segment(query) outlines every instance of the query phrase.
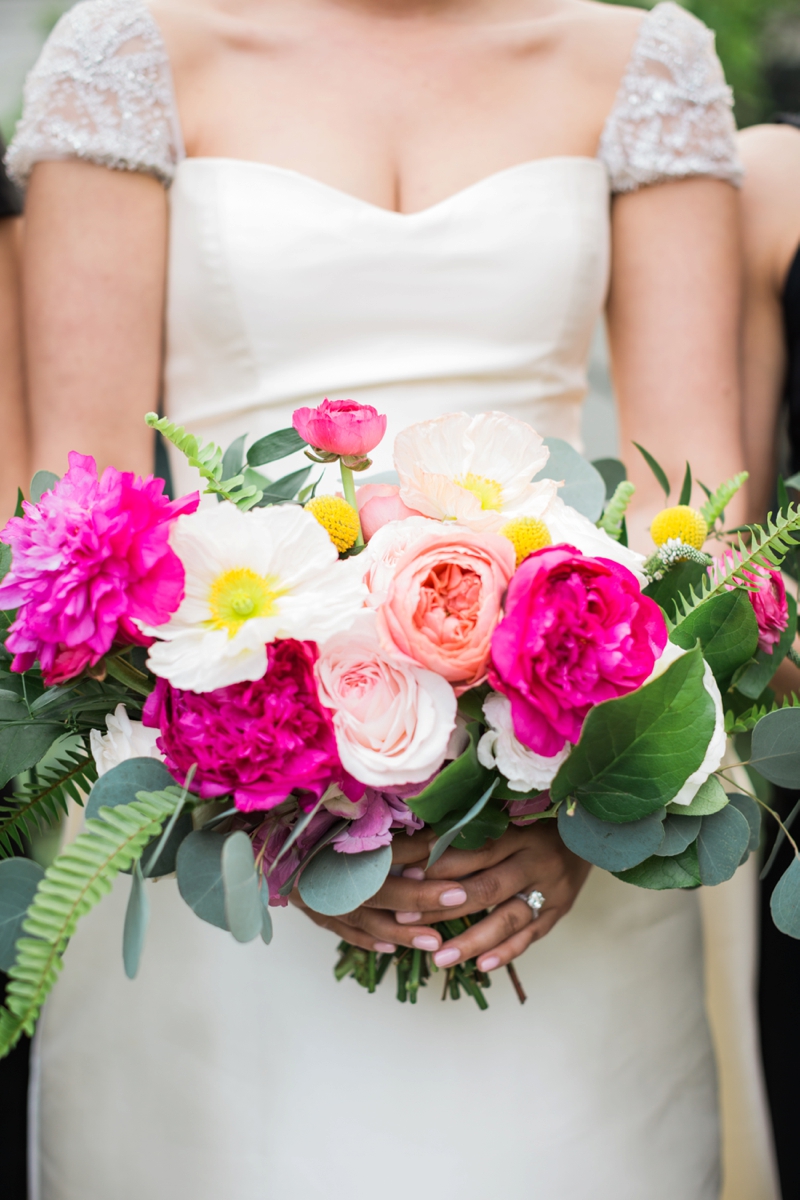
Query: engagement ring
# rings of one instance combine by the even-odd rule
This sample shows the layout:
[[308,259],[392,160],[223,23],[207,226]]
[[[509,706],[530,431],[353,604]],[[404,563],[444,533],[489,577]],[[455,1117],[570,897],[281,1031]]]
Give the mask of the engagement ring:
[[546,902],[544,895],[539,890],[532,890],[529,894],[519,893],[514,896],[527,904],[531,911],[534,919],[538,919],[540,913]]

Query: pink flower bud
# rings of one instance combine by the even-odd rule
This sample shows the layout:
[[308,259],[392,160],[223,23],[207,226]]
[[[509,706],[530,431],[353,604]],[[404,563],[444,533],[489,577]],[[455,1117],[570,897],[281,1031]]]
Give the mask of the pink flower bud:
[[409,517],[419,515],[416,511],[408,508],[400,498],[398,486],[385,484],[366,484],[357,489],[356,494],[363,535],[367,543],[378,530],[391,521],[404,520]]
[[[771,654],[788,624],[789,614],[784,583],[779,570],[770,570],[760,566],[754,566],[740,572],[757,589],[748,592],[758,625],[758,649]],[[733,559],[732,551],[729,549],[709,567],[709,573],[715,582],[719,577],[723,569],[729,569]],[[727,590],[732,590],[733,584]]]
[[325,400],[317,408],[298,408],[293,414],[292,421],[294,429],[313,449],[327,453],[354,458],[364,457],[379,444],[386,431],[387,418],[371,406],[359,404],[350,400]]

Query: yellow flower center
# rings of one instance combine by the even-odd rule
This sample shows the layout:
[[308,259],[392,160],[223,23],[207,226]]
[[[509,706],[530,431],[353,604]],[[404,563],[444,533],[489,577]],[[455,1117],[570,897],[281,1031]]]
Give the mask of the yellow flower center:
[[212,584],[208,599],[211,617],[207,623],[211,628],[227,629],[230,637],[234,636],[246,621],[256,618],[273,616],[276,611],[276,600],[285,593],[277,586],[278,580],[273,576],[262,576],[248,568],[234,568],[223,573]]
[[332,542],[341,554],[355,545],[359,531],[359,521],[356,512],[348,502],[340,496],[323,495],[314,498],[305,505],[305,509],[310,512],[328,533]]
[[551,545],[552,539],[548,529],[542,520],[532,517],[518,517],[510,520],[498,531],[510,540],[516,551],[516,562],[517,568],[533,552]]
[[493,479],[475,474],[470,472],[463,476],[457,477],[454,482],[459,486],[473,493],[480,501],[482,510],[491,510],[500,511],[502,504],[502,485]]
[[708,536],[707,524],[701,513],[687,505],[677,505],[663,510],[657,514],[652,523],[650,533],[656,545],[661,546],[671,539],[676,539],[698,550],[702,548]]

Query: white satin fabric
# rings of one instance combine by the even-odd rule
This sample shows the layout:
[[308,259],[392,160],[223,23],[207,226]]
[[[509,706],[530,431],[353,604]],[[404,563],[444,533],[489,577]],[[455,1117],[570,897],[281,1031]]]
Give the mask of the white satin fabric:
[[[529,1002],[521,1008],[505,973],[497,972],[486,1014],[467,1001],[442,1003],[435,982],[413,1007],[396,1003],[390,979],[372,996],[331,976],[337,941],[294,910],[276,912],[274,943],[243,946],[192,916],[170,880],[154,884],[152,921],[139,980],[123,977],[120,948],[127,879],[83,922],[66,954],[65,971],[44,1015],[39,1038],[37,1200],[331,1200],[407,1200],[590,1200],[716,1200],[719,1193],[716,1079],[704,1007],[701,935],[696,894],[643,892],[594,870],[572,913],[519,962]],[[456,409],[502,409],[577,444],[588,346],[608,286],[608,176],[599,160],[561,158],[524,164],[494,176],[417,215],[392,214],[286,170],[227,160],[187,160],[180,164],[173,187],[165,402],[169,416],[224,444],[245,431],[255,438],[289,423],[295,405],[348,395],[388,412],[390,430],[375,467],[386,468],[393,435],[408,423]],[[174,460],[180,490],[192,485],[191,473]]]

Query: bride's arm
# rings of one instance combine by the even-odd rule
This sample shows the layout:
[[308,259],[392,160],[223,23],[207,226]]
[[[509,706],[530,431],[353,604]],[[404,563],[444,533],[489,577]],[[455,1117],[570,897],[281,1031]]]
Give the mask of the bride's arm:
[[63,472],[70,448],[95,457],[101,470],[109,464],[147,474],[153,469],[153,434],[143,423],[144,414],[158,407],[161,366],[167,235],[167,207],[164,186],[149,175],[75,161],[38,163],[33,172],[27,192],[24,246],[24,323],[29,391],[33,468]]
[[[687,458],[696,477],[712,489],[744,468],[737,356],[741,283],[738,192],[728,183],[703,177],[660,184],[622,195],[613,200],[612,278],[608,309],[608,324],[621,430],[621,456],[637,489],[630,516],[631,543],[646,553],[652,548],[647,530],[654,514],[665,505],[663,492],[631,442],[641,443],[663,465],[672,485],[671,504],[677,503]],[[729,528],[743,522],[747,515],[745,498],[741,492],[726,513]],[[704,496],[695,483],[693,501],[699,506]]]

